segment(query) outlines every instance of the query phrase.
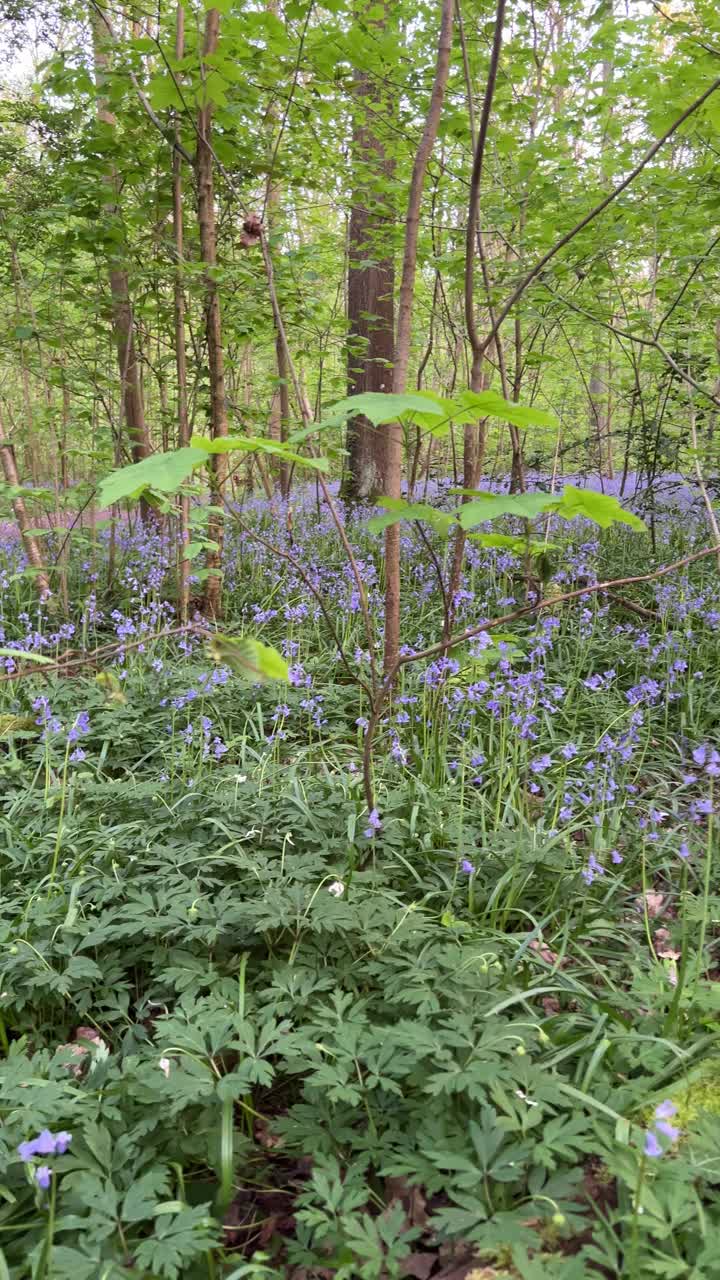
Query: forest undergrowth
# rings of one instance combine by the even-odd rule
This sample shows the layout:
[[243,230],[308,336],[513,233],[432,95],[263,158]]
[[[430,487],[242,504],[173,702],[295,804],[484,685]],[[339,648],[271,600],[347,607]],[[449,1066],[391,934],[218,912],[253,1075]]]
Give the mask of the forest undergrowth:
[[[705,544],[704,525],[683,491],[668,499],[648,534],[580,522],[543,525],[553,556],[543,610],[424,662],[405,665],[375,733],[372,810],[367,808],[362,756],[370,708],[346,668],[366,676],[369,665],[358,585],[312,484],[292,499],[292,520],[255,497],[226,533],[223,630],[276,645],[289,663],[289,680],[254,684],[212,658],[199,623],[180,633],[172,601],[173,541],[154,526],[121,526],[108,579],[109,529],[74,530],[68,618],[33,597],[18,536],[6,525],[0,549],[0,780],[0,1110],[0,1276],[86,1280],[140,1277],[444,1278],[715,1277],[720,1253],[716,779],[720,774],[720,581],[712,558],[614,596],[595,592],[553,609],[548,597],[604,579],[648,572]],[[455,610],[460,629],[506,613],[525,601],[524,562],[512,550],[468,545]],[[403,525],[403,652],[431,645],[443,629],[436,570],[448,544]],[[347,511],[346,526],[373,620],[382,619],[382,541],[367,529],[368,510]],[[306,579],[251,536],[277,527]],[[346,656],[341,662],[317,598],[322,596]],[[45,671],[11,655],[15,649],[54,660]]]

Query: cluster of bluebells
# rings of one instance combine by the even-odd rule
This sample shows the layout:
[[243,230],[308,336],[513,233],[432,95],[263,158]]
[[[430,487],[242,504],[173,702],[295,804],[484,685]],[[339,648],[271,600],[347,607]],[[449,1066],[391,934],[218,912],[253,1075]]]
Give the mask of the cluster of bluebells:
[[[17,1149],[20,1160],[27,1164],[33,1163],[37,1157],[50,1157],[64,1154],[68,1149],[72,1140],[72,1135],[64,1131],[53,1134],[49,1129],[44,1129],[33,1139],[20,1143]],[[41,1189],[48,1189],[52,1178],[52,1168],[46,1164],[42,1164],[34,1168],[34,1177],[37,1184]]]
[[[60,734],[64,728],[58,716],[53,714],[49,699],[43,695],[39,695],[32,701],[32,709],[36,712],[35,723],[42,728],[41,740],[46,741],[53,736]],[[89,713],[83,710],[79,712],[68,730],[66,739],[68,747],[73,746],[73,750],[68,757],[72,763],[81,763],[86,757],[85,752],[79,744],[79,739],[89,733],[90,729]]]

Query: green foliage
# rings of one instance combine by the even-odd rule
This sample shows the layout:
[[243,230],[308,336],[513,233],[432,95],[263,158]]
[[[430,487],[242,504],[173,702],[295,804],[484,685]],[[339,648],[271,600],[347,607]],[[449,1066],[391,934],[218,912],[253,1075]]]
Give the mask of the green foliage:
[[267,680],[288,680],[288,663],[277,650],[251,637],[236,638],[214,632],[209,643],[210,654],[215,662],[225,664],[238,674],[249,680],[260,682]]
[[149,488],[168,494],[176,491],[193,471],[207,462],[208,452],[193,446],[167,452],[154,454],[138,463],[127,466],[110,474],[100,485],[98,499],[101,507],[109,507],[122,500],[141,496]]

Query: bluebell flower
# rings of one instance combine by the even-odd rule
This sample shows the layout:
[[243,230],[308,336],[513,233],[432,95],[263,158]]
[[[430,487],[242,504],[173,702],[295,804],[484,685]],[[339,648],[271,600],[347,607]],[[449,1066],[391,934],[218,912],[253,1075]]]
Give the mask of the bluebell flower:
[[644,1149],[645,1155],[654,1158],[664,1155],[664,1150],[657,1137],[658,1132],[672,1143],[676,1141],[680,1135],[680,1129],[668,1123],[677,1112],[677,1107],[670,1099],[666,1099],[655,1108],[653,1128],[646,1132]]
[[646,1156],[653,1158],[662,1156],[663,1150],[654,1132],[650,1130],[646,1132],[645,1138],[644,1151]]
[[52,1175],[52,1171],[48,1166],[44,1165],[39,1167],[38,1167],[35,1173],[35,1177],[37,1184],[41,1189],[46,1190],[49,1188]]
[[473,863],[468,859],[464,858],[461,863],[461,869],[464,874],[469,875],[473,875],[476,869]]
[[373,838],[376,833],[381,829],[382,823],[377,809],[373,807],[368,816],[368,825],[364,833],[366,838]]

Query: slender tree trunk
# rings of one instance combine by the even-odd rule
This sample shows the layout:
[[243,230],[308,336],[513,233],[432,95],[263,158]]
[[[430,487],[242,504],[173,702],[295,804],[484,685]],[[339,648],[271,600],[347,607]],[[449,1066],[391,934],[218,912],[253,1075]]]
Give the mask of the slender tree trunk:
[[[187,402],[187,366],[185,328],[185,299],[183,274],[184,252],[184,231],[182,193],[182,158],[176,145],[173,154],[172,189],[173,195],[173,224],[175,259],[174,286],[174,317],[177,394],[177,441],[179,449],[189,445],[190,435]],[[186,624],[188,618],[190,590],[190,563],[185,554],[190,541],[189,523],[190,501],[186,494],[179,498],[180,542],[178,562],[179,606],[181,621]],[[178,62],[184,55],[185,12],[182,4],[177,4],[176,19],[175,57]],[[175,121],[175,141],[180,141],[180,123]]]
[[[120,376],[121,405],[133,461],[138,462],[150,455],[151,447],[145,417],[140,365],[137,353],[134,318],[130,297],[128,277],[123,243],[118,251],[109,249],[109,278],[112,306],[113,330]],[[114,130],[116,123],[115,116],[108,108],[102,95],[102,86],[109,69],[109,56],[110,32],[104,19],[101,6],[93,3],[90,7],[97,99],[97,119]],[[105,179],[108,190],[108,197],[104,211],[107,222],[118,224],[120,218],[118,199],[119,182],[115,166],[111,165]],[[150,508],[144,505],[141,509],[145,517],[149,514]]]
[[[394,352],[394,253],[387,239],[392,232],[392,209],[388,207],[387,187],[395,165],[382,136],[382,121],[393,111],[387,92],[370,72],[355,69],[353,87],[353,189],[348,238],[347,308],[348,322],[347,373],[348,395],[390,390]],[[361,416],[348,420],[347,433],[348,467],[344,488],[345,496],[354,501],[377,496],[386,486],[383,429],[378,429],[366,418]],[[388,6],[385,2],[381,16],[367,23],[374,34],[381,34],[387,27]]]
[[[289,433],[290,403],[288,381],[289,376],[283,343],[276,330],[275,349],[278,385],[271,404],[270,433],[272,437],[282,442],[286,441]],[[272,147],[272,168],[268,175],[266,191],[266,216],[268,231],[271,235],[276,229],[281,210],[282,189],[280,179],[273,170],[277,160],[279,140],[273,140],[272,133],[277,125],[277,109],[274,102],[268,114],[268,122]],[[278,469],[280,493],[284,499],[289,496],[291,469],[287,462],[281,461]],[[266,11],[277,18],[279,9],[278,0],[266,0]]]
[[[35,537],[28,531],[32,526],[27,514],[24,499],[17,495],[10,500],[12,508],[30,566],[34,571],[35,584],[41,601],[47,599],[51,595],[48,573]],[[13,446],[6,434],[0,418],[0,463],[6,484],[16,489],[20,484]]]
[[[481,342],[478,332],[474,301],[476,248],[480,245],[483,264],[482,237],[478,238],[478,229],[481,225],[479,210],[482,175],[488,131],[502,44],[506,0],[497,0],[493,42],[482,110],[477,138],[474,149],[466,233],[464,298],[465,320],[472,356],[470,375],[470,390],[480,393],[485,387],[484,362],[485,343]],[[463,470],[463,488],[476,489],[481,474],[486,445],[486,419],[477,424],[469,424],[464,427]],[[465,532],[459,527],[454,540],[449,585],[447,595],[449,607],[446,613],[444,639],[449,640],[453,627],[455,612],[455,601],[461,579],[466,539]]]
[[[403,393],[406,387],[410,353],[413,299],[417,262],[417,247],[423,189],[428,165],[439,128],[450,65],[453,28],[454,0],[442,0],[440,28],[434,82],[424,129],[414,161],[407,206],[402,273],[399,295],[392,387],[393,393]],[[400,523],[387,528],[385,535],[385,614],[384,669],[386,673],[394,668],[399,654],[400,630]],[[399,421],[386,427],[386,441],[384,487],[387,496],[398,499],[401,495],[403,432]]]
[[[198,214],[202,260],[206,267],[205,325],[210,377],[210,412],[212,437],[216,439],[228,436],[220,300],[212,269],[216,266],[216,228],[212,142],[212,102],[205,100],[198,114],[198,137],[196,161],[198,196]],[[224,524],[222,515],[212,514],[208,526],[208,536],[216,545],[206,555],[207,578],[204,599],[204,612],[211,617],[219,616],[221,600],[221,571]],[[211,466],[211,502],[216,506],[222,505],[228,470],[226,454],[214,454]],[[211,8],[206,12],[203,60],[213,56],[217,49],[220,26],[220,12]]]

